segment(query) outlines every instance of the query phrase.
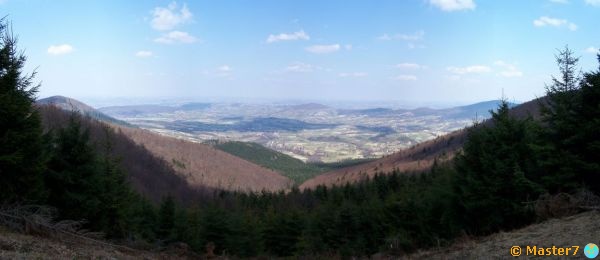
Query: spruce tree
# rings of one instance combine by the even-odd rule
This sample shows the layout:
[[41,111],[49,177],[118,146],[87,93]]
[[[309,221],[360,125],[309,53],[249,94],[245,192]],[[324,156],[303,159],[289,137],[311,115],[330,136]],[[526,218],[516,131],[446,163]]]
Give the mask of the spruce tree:
[[175,203],[172,196],[168,196],[164,198],[160,205],[158,213],[158,229],[157,234],[161,240],[165,240],[169,241],[173,239],[174,234],[175,218]]
[[493,127],[478,125],[470,131],[468,140],[463,149],[463,154],[458,156],[456,160],[456,176],[454,183],[460,207],[457,209],[464,218],[463,224],[466,230],[472,233],[479,234],[489,233],[504,228],[513,228],[529,222],[533,216],[522,203],[536,199],[541,191],[541,187],[531,180],[536,176],[538,167],[535,158],[532,158],[532,144],[536,139],[533,122],[529,118],[524,120],[516,119],[510,116],[507,102],[503,101],[496,112],[492,112],[492,119]]
[[53,142],[50,161],[48,163],[48,171],[45,176],[46,184],[49,189],[48,203],[53,206],[58,208],[60,217],[64,219],[72,219],[77,220],[84,219],[88,221],[91,227],[97,230],[101,219],[103,190],[104,187],[96,152],[90,142],[90,136],[89,129],[82,126],[79,115],[73,112],[66,127],[57,130],[56,138]]
[[42,150],[42,130],[40,118],[37,111],[33,105],[39,85],[34,85],[33,81],[36,73],[24,74],[23,70],[26,60],[26,56],[17,50],[17,39],[12,33],[5,19],[0,19],[0,180],[0,201],[9,202],[38,202],[44,199],[44,189],[42,176],[44,161]]
[[120,168],[119,161],[113,157],[113,131],[107,126],[103,126],[103,132],[104,138],[102,148],[101,160],[99,160],[100,176],[98,177],[101,190],[98,196],[101,201],[101,207],[99,219],[101,220],[98,227],[102,230],[110,237],[123,237],[128,229],[126,220],[129,208],[130,208],[134,198],[133,193],[128,182],[124,171]]
[[600,130],[600,54],[598,54],[599,69],[591,72],[585,73],[582,79],[576,100],[577,104],[574,109],[573,120],[576,124],[571,129],[576,129],[565,141],[565,149],[571,156],[576,158],[577,166],[576,171],[578,175],[578,181],[586,187],[599,194],[600,194],[600,135],[598,134]]
[[573,152],[577,147],[577,142],[572,137],[578,134],[578,120],[575,116],[576,111],[580,103],[578,99],[580,95],[579,90],[579,83],[581,79],[577,69],[579,58],[575,57],[573,53],[567,46],[556,55],[556,60],[560,73],[559,77],[552,77],[552,83],[546,87],[546,92],[547,96],[546,100],[547,104],[542,103],[541,107],[542,119],[545,125],[542,131],[542,135],[543,139],[538,149],[537,153],[541,155],[542,159],[542,166],[546,174],[542,177],[545,185],[552,192],[572,192],[580,186],[579,169],[580,162],[578,157]]

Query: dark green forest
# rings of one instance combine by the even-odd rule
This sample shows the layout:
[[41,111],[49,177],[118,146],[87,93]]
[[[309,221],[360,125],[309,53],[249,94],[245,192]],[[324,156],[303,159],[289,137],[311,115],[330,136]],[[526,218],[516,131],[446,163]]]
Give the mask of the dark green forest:
[[295,158],[277,151],[272,150],[256,143],[233,141],[223,142],[213,141],[208,143],[218,149],[247,160],[253,162],[266,168],[275,170],[294,181],[296,185],[300,185],[305,181],[324,172],[368,162],[374,159],[351,159],[333,163],[311,162],[307,163]]
[[[215,253],[242,257],[261,256],[319,256],[330,257],[366,256],[381,252],[392,255],[402,255],[419,249],[448,245],[461,236],[478,236],[521,227],[549,217],[560,216],[561,212],[544,210],[555,194],[600,194],[600,69],[580,74],[577,56],[566,47],[555,54],[560,73],[546,87],[547,97],[540,99],[541,120],[519,119],[510,116],[508,102],[503,102],[493,114],[488,124],[477,124],[469,128],[469,137],[461,152],[452,161],[434,164],[430,171],[423,173],[392,172],[379,174],[363,182],[336,187],[318,187],[312,190],[292,190],[288,192],[239,193],[215,190],[208,199],[184,204],[167,195],[157,204],[136,193],[129,182],[128,175],[120,166],[120,159],[111,155],[112,144],[109,139],[104,143],[92,143],[82,118],[74,113],[68,123],[59,129],[44,132],[35,102],[37,88],[35,74],[22,71],[27,58],[20,52],[7,22],[2,20],[0,27],[0,205],[49,205],[57,210],[57,219],[86,220],[85,228],[103,233],[106,239],[119,243],[144,242],[151,245],[163,246],[175,242],[183,242],[201,254],[209,242],[215,246]],[[106,127],[107,134],[114,130]]]

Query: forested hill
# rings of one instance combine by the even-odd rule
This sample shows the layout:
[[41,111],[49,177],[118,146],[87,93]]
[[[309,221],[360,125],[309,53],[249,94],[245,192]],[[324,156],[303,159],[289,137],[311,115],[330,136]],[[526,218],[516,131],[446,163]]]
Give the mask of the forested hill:
[[[319,185],[342,185],[346,183],[353,183],[373,176],[377,173],[390,173],[394,171],[421,172],[429,170],[436,160],[440,162],[448,161],[453,158],[456,152],[460,150],[467,139],[468,132],[465,128],[453,132],[419,144],[383,157],[383,158],[365,163],[326,172],[307,180],[299,186],[303,189],[308,188],[314,188]],[[540,104],[546,102],[546,98],[540,98],[517,105],[508,103],[510,110],[510,114],[518,118],[525,118],[529,116],[533,118],[539,118],[540,114]],[[488,107],[491,103],[496,104],[496,101],[490,101],[469,106],[473,109],[481,109],[481,107]],[[487,119],[480,125],[490,125],[493,120]]]
[[255,192],[266,191],[281,191],[289,188],[294,184],[291,180],[275,171],[264,167],[201,143],[197,143],[157,134],[148,130],[123,127],[119,127],[120,131],[136,143],[142,145],[155,155],[165,159],[178,175],[185,179],[191,186],[204,186],[233,191]]
[[116,119],[101,112],[82,102],[75,99],[62,96],[52,96],[45,98],[36,100],[36,104],[41,105],[53,105],[67,111],[71,111],[80,113],[83,115],[103,121],[124,126],[134,127],[132,125],[124,121]]
[[256,143],[233,141],[213,141],[206,142],[218,149],[252,162],[267,168],[272,169],[293,180],[296,185],[302,184],[306,180],[325,172],[353,165],[364,163],[373,159],[362,159],[348,160],[332,163],[316,163],[304,162],[298,159],[288,155],[265,147]]
[[[78,118],[83,128],[88,129],[91,142],[100,153],[104,149],[103,145],[108,143],[112,146],[110,154],[120,162],[120,165],[127,174],[127,178],[136,190],[147,198],[157,203],[162,199],[168,195],[173,196],[176,200],[186,204],[193,202],[202,201],[207,195],[212,194],[212,189],[198,186],[192,187],[174,171],[168,162],[150,152],[142,146],[137,144],[121,132],[113,130],[111,126],[95,119],[82,116]],[[67,126],[74,113],[52,105],[40,105],[39,108],[43,126],[46,131],[51,131],[55,132]]]
[[[292,186],[292,181],[270,168],[269,169],[213,148],[208,145],[200,144],[160,135],[149,131],[133,127],[127,123],[113,118],[75,99],[62,96],[55,96],[38,100],[35,103],[43,107],[54,106],[66,111],[76,112],[82,115],[107,123],[118,131],[121,136],[148,150],[154,157],[159,158],[166,167],[171,168],[170,172],[176,174],[189,185],[194,188],[202,189],[208,187],[219,189],[249,191],[257,191],[268,190],[272,191],[285,190]],[[130,170],[137,171],[140,167],[136,165],[135,154],[130,155],[120,154],[124,157],[123,164]],[[45,124],[54,123],[58,128],[66,120],[59,120],[55,122],[45,122]],[[182,108],[191,108],[198,105],[190,104]],[[153,168],[149,168],[146,172],[150,173]],[[90,122],[94,120],[85,119]]]

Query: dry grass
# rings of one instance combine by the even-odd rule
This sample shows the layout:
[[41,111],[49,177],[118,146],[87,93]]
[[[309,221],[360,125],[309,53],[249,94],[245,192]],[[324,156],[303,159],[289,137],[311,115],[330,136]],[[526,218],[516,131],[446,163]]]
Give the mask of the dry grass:
[[61,238],[61,239],[44,237],[27,235],[11,231],[1,226],[0,227],[0,259],[198,259],[198,255],[188,251],[183,251],[175,249],[161,252],[156,252],[132,249],[106,244],[99,244],[82,240]]
[[[589,243],[593,243],[600,244],[600,212],[596,211],[589,211],[575,215],[558,219],[552,219],[517,230],[497,233],[487,237],[475,239],[465,239],[447,248],[423,251],[419,252],[403,257],[403,259],[509,259],[513,258],[510,254],[510,248],[515,245],[522,246],[530,245],[532,246],[545,247],[558,246],[556,247],[580,246],[577,256],[582,259],[584,246]],[[527,259],[528,257],[523,255],[517,259]],[[557,259],[556,257],[546,257],[539,257],[540,258]]]

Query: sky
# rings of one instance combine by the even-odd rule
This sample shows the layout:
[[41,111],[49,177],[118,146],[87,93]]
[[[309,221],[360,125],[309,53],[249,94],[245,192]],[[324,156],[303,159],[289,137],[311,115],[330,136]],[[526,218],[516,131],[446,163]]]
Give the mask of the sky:
[[254,1],[86,1],[0,0],[0,16],[6,16],[19,40],[18,45],[28,57],[26,71],[37,70],[41,85],[39,97],[61,95],[82,99],[104,98],[271,99],[373,101],[439,102],[468,103],[505,97],[513,101],[526,101],[544,95],[544,87],[557,72],[554,55],[567,45],[580,57],[580,65],[584,71],[597,68],[596,54],[600,45],[600,0],[515,0],[497,1],[467,0],[347,1],[286,1],[276,0]]

